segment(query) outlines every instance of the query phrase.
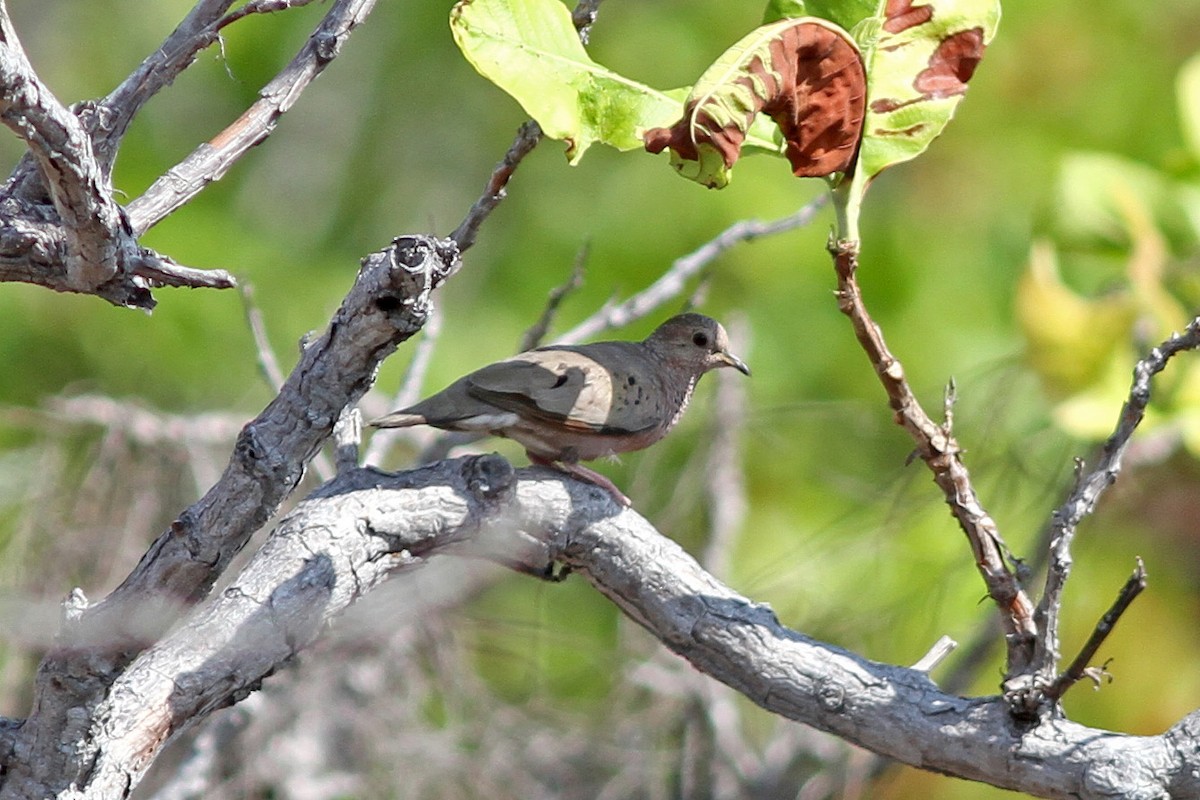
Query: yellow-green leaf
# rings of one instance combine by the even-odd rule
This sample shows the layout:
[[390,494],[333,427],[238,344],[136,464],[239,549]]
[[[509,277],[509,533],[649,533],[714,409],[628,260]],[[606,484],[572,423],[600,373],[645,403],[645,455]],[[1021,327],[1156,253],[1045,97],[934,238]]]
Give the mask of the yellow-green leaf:
[[641,147],[640,132],[647,127],[669,123],[680,114],[679,100],[606,69],[591,59],[578,37],[567,8],[557,0],[463,0],[451,12],[451,28],[458,47],[479,72],[514,97],[539,124],[547,136],[565,141],[570,161],[575,164],[591,144],[599,141],[625,151]]

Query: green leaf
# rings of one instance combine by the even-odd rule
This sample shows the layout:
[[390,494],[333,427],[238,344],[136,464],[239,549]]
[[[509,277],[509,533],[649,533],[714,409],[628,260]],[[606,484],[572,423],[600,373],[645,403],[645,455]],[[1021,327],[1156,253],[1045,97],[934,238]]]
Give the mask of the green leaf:
[[805,0],[769,0],[766,6],[762,20],[763,26],[783,19],[795,18],[809,15]]
[[863,20],[875,16],[880,4],[879,0],[809,0],[806,4],[808,14],[830,20],[846,30],[851,30]]
[[1085,247],[1128,247],[1133,239],[1128,217],[1131,208],[1144,208],[1155,228],[1165,236],[1176,252],[1185,253],[1193,249],[1200,240],[1200,208],[1193,188],[1176,182],[1155,169],[1119,156],[1105,153],[1076,152],[1067,155],[1062,161],[1054,207],[1057,232],[1069,244]]
[[557,0],[462,0],[451,12],[451,27],[456,43],[476,70],[515,98],[549,137],[566,141],[570,163],[577,163],[589,146],[599,141],[624,151],[642,147],[641,133],[645,128],[669,123],[681,114],[681,102],[665,93],[620,76],[593,61],[582,46],[565,5]]
[[762,21],[764,25],[783,19],[796,18],[808,16],[823,18],[832,22],[849,31],[861,21],[876,14],[878,4],[878,0],[769,0],[765,9]]
[[855,26],[854,32],[862,50],[868,77],[868,102],[859,156],[852,181],[833,192],[839,221],[838,237],[858,240],[858,222],[863,196],[870,181],[886,168],[911,159],[923,152],[948,124],[986,47],[996,32],[1000,15],[1000,0],[934,0],[916,5],[913,0],[880,0],[876,13]]
[[1177,96],[1183,134],[1194,160],[1200,163],[1200,53],[1187,60],[1180,72],[1177,81]]
[[867,115],[864,127],[864,137],[857,173],[868,181],[885,168],[909,160],[923,152],[949,122],[986,47],[995,34],[1000,14],[999,0],[941,0],[915,6],[910,0],[888,0],[880,18],[881,27],[874,48],[865,55],[869,82]]
[[825,176],[846,171],[852,164],[861,133],[865,99],[865,76],[856,43],[844,30],[827,20],[811,17],[784,20],[759,27],[733,45],[700,77],[684,105],[683,115],[673,126],[648,129],[644,135],[647,150],[656,153],[670,147],[672,166],[684,176],[715,189],[725,186],[753,122],[763,114],[774,119],[781,131],[787,158],[798,177]]

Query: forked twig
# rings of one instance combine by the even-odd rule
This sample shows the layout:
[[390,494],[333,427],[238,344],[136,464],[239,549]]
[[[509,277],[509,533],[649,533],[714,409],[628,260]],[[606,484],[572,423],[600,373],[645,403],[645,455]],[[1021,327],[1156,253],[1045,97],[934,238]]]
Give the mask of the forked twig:
[[[310,83],[339,55],[343,43],[373,9],[376,0],[335,0],[329,10],[297,54],[259,93],[261,97],[237,119],[211,140],[203,144],[151,185],[144,194],[128,205],[130,224],[135,235],[140,235],[191,199],[210,183],[220,179],[243,155],[270,135],[280,117],[290,109]],[[240,12],[236,12],[214,26],[213,37],[216,30]]]
[[831,241],[830,248],[837,276],[839,309],[850,318],[857,339],[874,367],[887,395],[897,423],[907,431],[916,443],[918,455],[931,471],[952,513],[970,542],[977,566],[990,596],[999,608],[1007,646],[1006,677],[1025,674],[1032,658],[1036,631],[1033,616],[1033,605],[1004,557],[1007,549],[996,525],[977,497],[958,445],[948,423],[936,424],[924,410],[908,383],[901,363],[888,350],[881,331],[866,309],[857,280],[857,242]]
[[1200,348],[1200,317],[1196,317],[1183,332],[1170,337],[1135,364],[1129,395],[1121,410],[1115,430],[1105,442],[1097,466],[1085,475],[1081,462],[1078,468],[1075,488],[1061,507],[1054,512],[1050,540],[1050,556],[1043,595],[1036,609],[1035,618],[1040,632],[1036,645],[1034,666],[1047,682],[1054,673],[1059,656],[1059,618],[1063,590],[1072,566],[1071,545],[1079,523],[1095,509],[1101,495],[1116,480],[1122,465],[1122,460],[1134,433],[1142,421],[1151,396],[1151,381],[1177,353]]
[[1046,691],[1046,698],[1051,701],[1057,701],[1077,682],[1085,677],[1094,676],[1095,668],[1088,667],[1101,646],[1113,629],[1120,618],[1139,594],[1147,587],[1147,577],[1143,561],[1139,557],[1134,571],[1121,590],[1113,604],[1097,623],[1090,637],[1066,671],[1060,675]]

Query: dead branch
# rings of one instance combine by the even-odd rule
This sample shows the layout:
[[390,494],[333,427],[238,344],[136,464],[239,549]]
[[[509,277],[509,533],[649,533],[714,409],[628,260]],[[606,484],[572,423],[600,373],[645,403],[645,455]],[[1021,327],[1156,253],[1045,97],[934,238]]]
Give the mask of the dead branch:
[[[407,237],[365,259],[357,279],[324,334],[310,344],[277,396],[258,417],[243,427],[226,470],[219,481],[158,538],[124,582],[103,601],[90,607],[82,600],[70,609],[56,647],[44,658],[35,687],[37,713],[20,730],[19,748],[23,756],[12,766],[2,796],[25,796],[28,787],[66,787],[86,770],[90,752],[76,741],[78,708],[94,708],[138,651],[161,635],[183,609],[201,600],[251,534],[265,523],[302,478],[306,465],[331,433],[336,421],[370,386],[380,361],[423,325],[432,292],[458,265],[454,244],[422,237]],[[64,675],[83,675],[86,679],[66,681]]]
[[838,241],[829,244],[838,280],[839,309],[850,318],[856,337],[868,357],[885,389],[897,423],[905,429],[916,442],[918,455],[930,469],[951,510],[971,545],[977,567],[993,600],[999,608],[1007,646],[1006,678],[1025,675],[1031,662],[1036,634],[1033,605],[1004,558],[1007,549],[994,521],[981,504],[974,490],[969,473],[961,457],[961,451],[948,425],[935,423],[924,410],[909,386],[901,363],[888,350],[881,331],[866,309],[857,280],[857,243]]
[[766,223],[750,219],[737,221],[692,252],[675,260],[665,272],[650,286],[620,303],[609,303],[554,341],[560,344],[577,344],[595,337],[607,330],[627,325],[645,317],[681,294],[686,283],[722,254],[737,244],[807,226],[828,201],[828,197],[822,194],[788,216]]
[[[171,169],[128,206],[130,224],[135,234],[140,235],[191,199],[210,183],[220,179],[243,155],[270,135],[280,117],[292,107],[306,88],[339,54],[346,40],[370,13],[376,0],[335,0],[322,20],[289,64],[260,90],[260,98],[237,119],[207,143],[201,145],[180,163]],[[234,14],[215,23],[216,30],[236,20],[238,16]]]
[[1112,606],[1097,623],[1091,635],[1069,667],[1055,681],[1046,691],[1047,699],[1052,702],[1057,702],[1071,686],[1083,678],[1091,675],[1096,668],[1090,667],[1091,663],[1099,649],[1115,627],[1116,623],[1140,593],[1147,587],[1147,577],[1143,562],[1139,557],[1135,570],[1122,588]]
[[327,620],[391,575],[416,569],[435,555],[456,553],[543,568],[550,558],[571,566],[664,644],[704,673],[728,684],[771,712],[833,733],[857,745],[902,762],[1048,798],[1179,797],[1200,793],[1196,749],[1179,743],[1196,735],[1200,715],[1193,715],[1159,737],[1114,735],[1056,718],[1026,730],[1015,729],[1003,697],[967,699],[942,693],[922,672],[870,661],[783,627],[769,609],[741,597],[700,568],[694,560],[631,509],[618,509],[602,490],[551,471],[534,468],[515,471],[497,455],[460,459],[393,476],[369,469],[349,471],[318,490],[284,519],[230,588],[196,610],[186,624],[132,661],[100,705],[88,734],[93,767],[76,787],[80,798],[124,796],[168,739],[214,710],[238,701],[318,636]]
[[1033,666],[1040,678],[1039,683],[1047,687],[1052,683],[1059,656],[1059,619],[1063,591],[1072,566],[1070,547],[1079,523],[1094,510],[1102,494],[1118,477],[1124,456],[1149,404],[1152,378],[1163,370],[1176,354],[1200,347],[1200,317],[1196,317],[1183,332],[1168,338],[1135,365],[1129,395],[1122,408],[1114,431],[1103,445],[1097,466],[1085,475],[1081,464],[1076,484],[1070,496],[1054,513],[1049,533],[1050,553],[1044,591],[1035,613],[1039,634],[1036,644]]

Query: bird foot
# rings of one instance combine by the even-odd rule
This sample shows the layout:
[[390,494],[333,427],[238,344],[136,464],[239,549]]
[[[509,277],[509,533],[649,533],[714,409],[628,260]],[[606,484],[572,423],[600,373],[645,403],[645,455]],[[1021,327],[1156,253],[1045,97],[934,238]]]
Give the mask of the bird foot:
[[553,468],[596,485],[608,491],[615,501],[623,507],[632,507],[632,501],[609,479],[605,476],[580,464],[557,461],[552,461],[534,456],[529,454],[530,460],[534,463]]

